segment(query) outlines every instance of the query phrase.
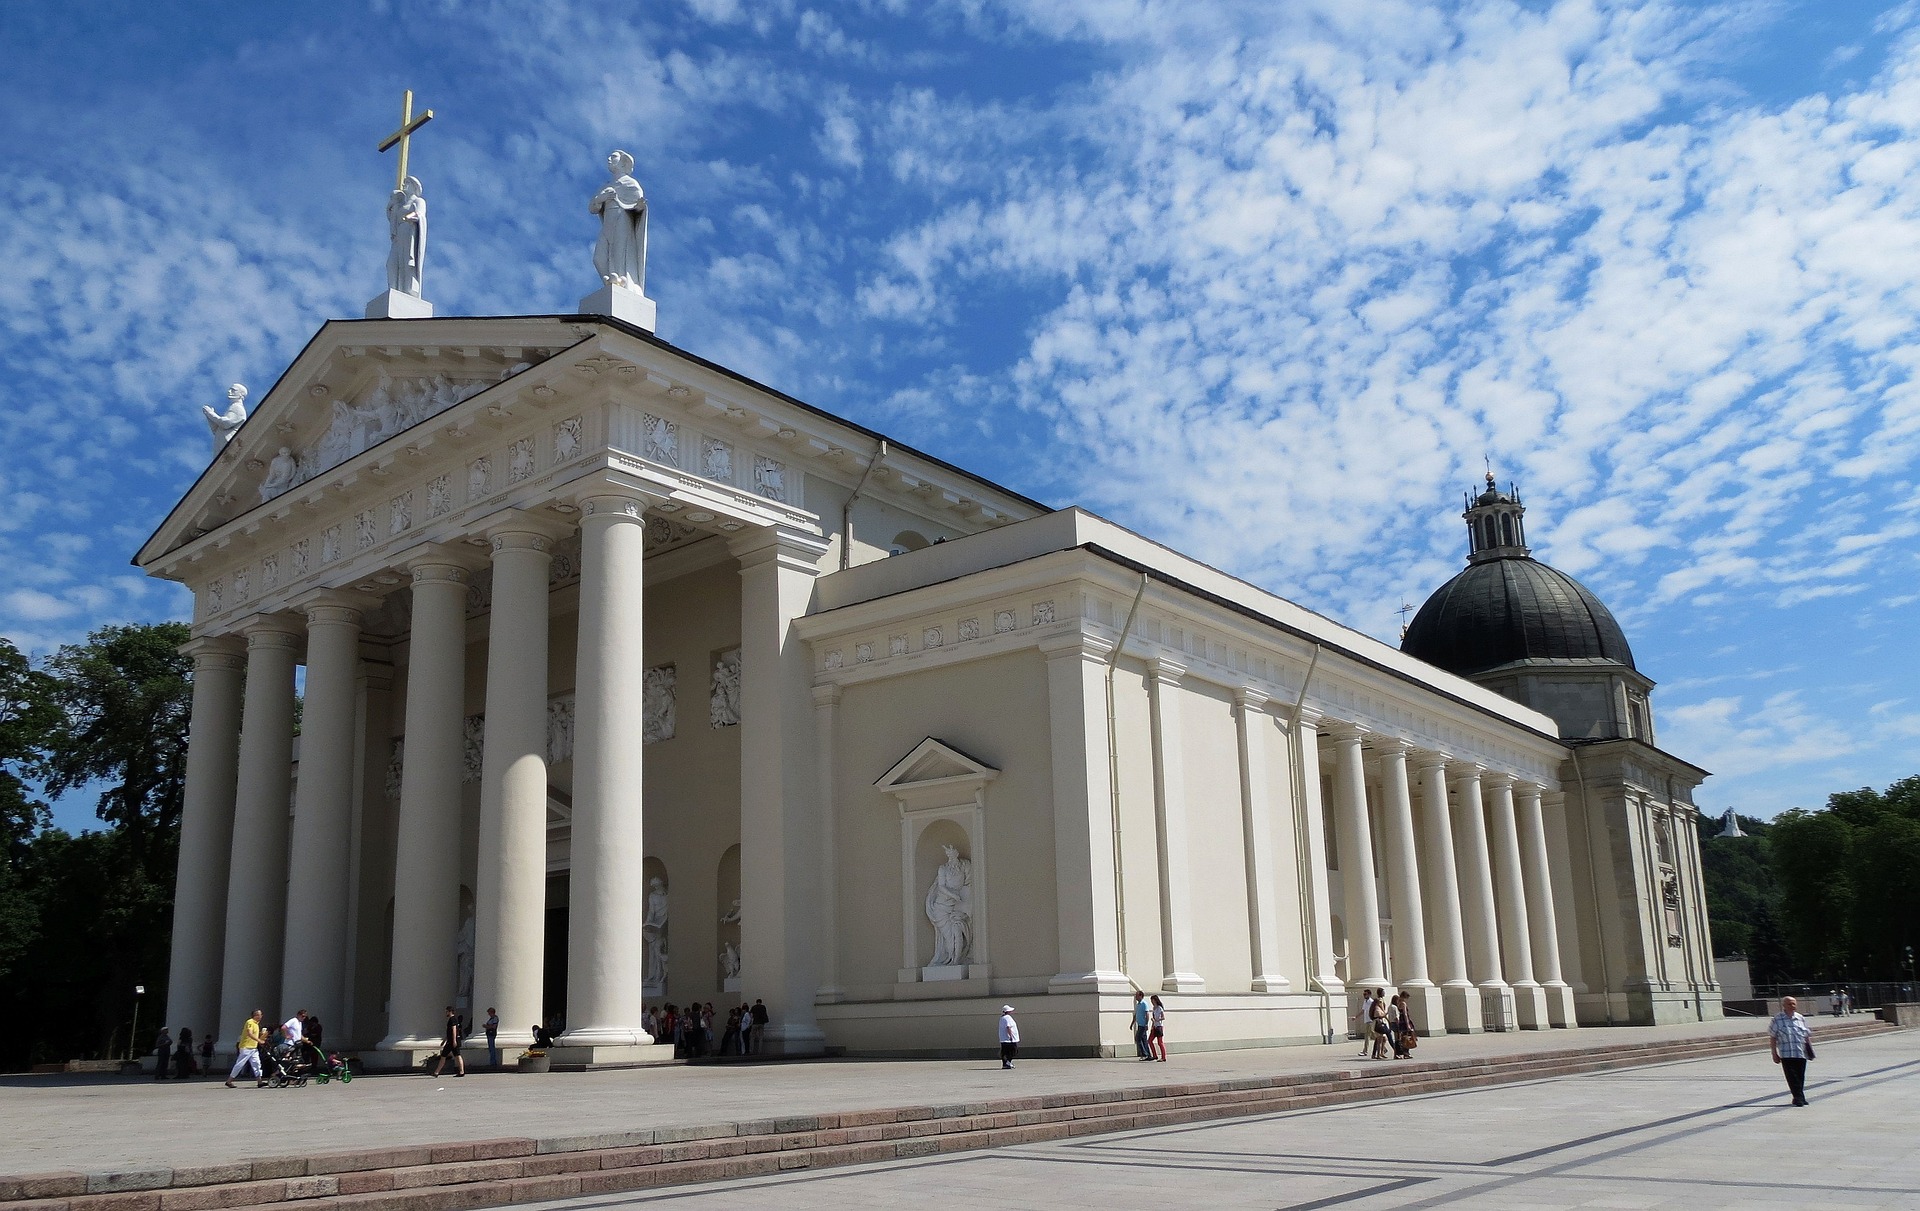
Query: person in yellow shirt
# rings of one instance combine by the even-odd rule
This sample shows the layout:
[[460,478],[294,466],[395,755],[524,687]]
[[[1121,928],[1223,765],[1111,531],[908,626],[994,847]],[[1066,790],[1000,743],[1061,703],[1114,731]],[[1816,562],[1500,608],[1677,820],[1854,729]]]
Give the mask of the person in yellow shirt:
[[262,1026],[265,1011],[257,1008],[244,1023],[237,1044],[237,1057],[225,1083],[228,1088],[235,1088],[234,1078],[250,1067],[258,1086],[265,1084],[259,1053],[262,1040]]

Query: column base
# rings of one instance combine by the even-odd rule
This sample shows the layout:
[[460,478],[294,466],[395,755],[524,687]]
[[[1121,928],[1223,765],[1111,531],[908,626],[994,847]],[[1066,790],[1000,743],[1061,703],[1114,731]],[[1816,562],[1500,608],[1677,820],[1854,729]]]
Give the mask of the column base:
[[1480,994],[1481,1016],[1484,1029],[1491,1031],[1510,1031],[1517,1028],[1513,989],[1502,980],[1484,981],[1477,986]]
[[1536,981],[1516,981],[1512,988],[1515,1014],[1519,1028],[1525,1030],[1543,1030],[1551,1028],[1548,1013],[1548,999],[1545,991]]
[[404,1040],[383,1040],[377,1047],[359,1052],[358,1057],[366,1070],[372,1072],[398,1072],[419,1071],[440,1052],[440,1044],[436,1041]]
[[756,1044],[756,1054],[767,1056],[811,1056],[824,1055],[826,1048],[825,1035],[815,1026],[784,1026],[770,1023]]
[[597,1027],[583,1027],[579,1029],[566,1031],[555,1040],[559,1048],[648,1047],[653,1045],[654,1039],[638,1027],[610,1026]]
[[[508,1031],[502,1030],[496,1033],[496,1048],[501,1054],[505,1063],[509,1058],[509,1052],[531,1048],[533,1044],[533,1037],[530,1030]],[[463,1040],[462,1051],[484,1053],[487,1049],[487,1041],[484,1032],[476,1032]]]
[[1047,991],[1051,994],[1074,993],[1090,993],[1120,995],[1130,995],[1134,987],[1129,977],[1123,973],[1111,969],[1087,972],[1060,972],[1049,978]]
[[1276,994],[1291,992],[1290,982],[1286,976],[1272,976],[1270,977],[1257,977],[1252,981],[1251,990],[1256,993],[1263,993]]
[[656,1046],[650,1042],[634,1045],[569,1045],[564,1038],[547,1052],[551,1068],[558,1070],[574,1070],[609,1067],[633,1067],[674,1063],[672,1048]]
[[1196,973],[1184,972],[1174,972],[1166,975],[1162,980],[1161,991],[1177,993],[1203,993],[1206,987],[1204,979]]
[[1480,989],[1475,985],[1462,981],[1451,981],[1440,987],[1444,1010],[1443,1014],[1446,1030],[1450,1033],[1472,1034],[1484,1032],[1484,1025]]
[[1400,986],[1400,991],[1406,995],[1417,1032],[1423,1036],[1448,1033],[1448,1029],[1444,995],[1441,989],[1426,981],[1410,982]]
[[1569,985],[1556,981],[1543,986],[1547,1007],[1547,1019],[1553,1028],[1573,1028],[1578,1026],[1574,994]]

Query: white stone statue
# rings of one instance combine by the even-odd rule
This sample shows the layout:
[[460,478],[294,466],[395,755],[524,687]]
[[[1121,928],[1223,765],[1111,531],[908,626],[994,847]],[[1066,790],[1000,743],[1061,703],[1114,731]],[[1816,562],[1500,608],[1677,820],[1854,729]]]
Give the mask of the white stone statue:
[[710,696],[710,725],[715,728],[735,726],[740,722],[741,650],[737,646],[719,654],[713,669]]
[[209,406],[203,406],[202,410],[209,427],[212,440],[212,453],[216,457],[247,418],[245,402],[248,392],[242,384],[234,383],[227,389],[228,407],[224,412],[217,412]]
[[604,283],[643,294],[647,240],[647,207],[644,191],[631,175],[635,159],[629,154],[617,149],[607,157],[607,164],[611,179],[593,198],[589,209],[601,217],[601,229],[594,253],[594,265]]
[[664,881],[657,877],[650,879],[646,905],[646,915],[642,924],[646,953],[644,973],[644,984],[652,996],[664,993],[667,960],[668,898]]
[[943,845],[946,861],[938,870],[925,900],[925,912],[933,927],[936,946],[930,966],[958,966],[968,963],[971,951],[972,917],[970,860],[960,857],[955,845]]
[[674,738],[676,731],[676,692],[677,670],[675,665],[670,664],[647,668],[643,674],[642,743],[653,743]]
[[420,298],[427,237],[427,208],[418,179],[408,175],[402,187],[393,190],[386,211],[390,229],[390,251],[386,268],[388,289]]
[[259,489],[260,501],[265,502],[291,488],[298,481],[298,464],[289,447],[282,446],[270,462]]
[[741,898],[735,898],[732,902],[730,908],[720,919],[719,925],[739,925],[742,919]]
[[726,942],[720,956],[723,978],[729,980],[736,980],[740,978],[741,972],[741,962],[740,951],[730,942]]

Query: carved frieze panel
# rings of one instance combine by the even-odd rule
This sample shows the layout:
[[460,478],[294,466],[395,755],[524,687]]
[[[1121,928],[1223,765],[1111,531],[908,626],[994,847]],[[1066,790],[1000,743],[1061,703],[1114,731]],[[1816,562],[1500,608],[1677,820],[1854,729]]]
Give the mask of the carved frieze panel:
[[411,527],[413,519],[413,494],[409,492],[392,498],[389,505],[389,535],[399,535]]
[[863,663],[870,662],[874,656],[873,644],[869,642],[856,643],[855,654],[856,663]]
[[450,511],[452,503],[450,476],[443,474],[430,480],[427,486],[428,509],[427,514],[430,519],[439,517]]
[[364,550],[372,546],[376,539],[375,517],[372,510],[365,510],[355,515],[357,549]]
[[675,665],[667,664],[646,669],[644,674],[643,697],[643,743],[654,743],[674,738],[676,725],[676,690],[677,670]]
[[553,428],[553,450],[555,463],[562,463],[577,457],[583,449],[583,418],[575,415],[562,421]]
[[1000,610],[995,613],[994,634],[1000,634],[1010,632],[1017,628],[1015,611],[1009,610]]
[[756,455],[754,459],[754,491],[769,499],[784,503],[789,503],[787,478],[788,472],[785,464],[766,456]]
[[273,589],[279,583],[280,563],[277,555],[267,555],[261,561],[263,591]]
[[643,417],[644,429],[644,456],[650,460],[677,466],[679,462],[678,439],[678,426],[674,420],[645,413]]
[[207,588],[207,597],[210,613],[218,613],[223,607],[222,579],[216,577],[209,582]]
[[303,538],[295,542],[291,548],[291,577],[296,580],[305,577],[309,570],[309,539]]
[[702,474],[707,478],[731,484],[734,478],[733,465],[733,453],[731,445],[725,441],[714,438],[706,438],[703,443]]
[[332,401],[328,427],[313,441],[296,452],[291,460],[295,465],[276,484],[272,496],[305,481],[467,399],[491,385],[488,381],[454,381],[444,375],[395,379],[384,375],[358,402]]
[[1032,613],[1034,626],[1052,624],[1056,618],[1054,602],[1050,601],[1045,601],[1034,604]]
[[961,620],[958,625],[958,638],[963,641],[978,639],[980,635],[980,620],[976,617]]
[[247,600],[251,596],[250,589],[250,572],[248,568],[243,567],[235,571],[233,579],[233,589],[235,602],[241,602]]
[[888,638],[888,656],[904,656],[908,649],[908,641],[906,635],[895,635]]
[[944,641],[942,627],[935,626],[923,629],[922,644],[923,650],[941,647]]
[[572,760],[574,745],[575,696],[570,693],[549,699],[547,714],[547,761],[552,765]]
[[530,478],[533,474],[535,465],[534,458],[533,438],[529,437],[516,440],[509,448],[509,464],[507,480],[509,484],[518,483]]
[[341,552],[341,527],[338,523],[326,528],[322,536],[321,560],[323,564],[332,563],[339,559]]
[[475,459],[469,464],[467,500],[471,503],[488,496],[491,467],[491,460],[487,455]]

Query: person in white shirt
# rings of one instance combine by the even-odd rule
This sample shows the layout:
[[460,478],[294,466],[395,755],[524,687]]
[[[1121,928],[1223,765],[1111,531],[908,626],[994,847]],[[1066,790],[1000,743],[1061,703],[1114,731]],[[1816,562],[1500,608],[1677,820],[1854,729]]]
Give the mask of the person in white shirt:
[[1014,1017],[1014,1007],[1009,1004],[1002,1006],[998,1027],[998,1036],[1003,1070],[1013,1068],[1020,1038],[1017,1024]]
[[303,1008],[283,1024],[286,1040],[294,1044],[297,1048],[304,1036],[305,1023],[308,1013]]
[[1374,1032],[1372,1011],[1375,993],[1370,989],[1364,989],[1358,1019],[1359,1025],[1358,1030],[1361,1046],[1359,1054],[1362,1058],[1368,1057],[1371,1052]]
[[1792,1106],[1803,1107],[1808,1104],[1804,1091],[1806,1064],[1815,1056],[1807,1021],[1798,1011],[1796,998],[1788,996],[1782,999],[1780,1012],[1771,1019],[1769,1030],[1772,1060],[1782,1068],[1792,1099]]

